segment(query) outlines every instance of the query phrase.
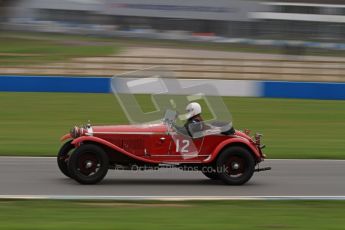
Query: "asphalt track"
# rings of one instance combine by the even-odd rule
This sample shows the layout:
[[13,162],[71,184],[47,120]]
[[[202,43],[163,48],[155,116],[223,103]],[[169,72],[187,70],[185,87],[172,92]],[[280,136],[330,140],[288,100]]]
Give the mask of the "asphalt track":
[[317,196],[340,196],[345,197],[345,160],[267,160],[261,166],[272,166],[273,170],[258,173],[254,175],[250,182],[242,186],[227,186],[217,181],[212,181],[208,179],[199,172],[186,172],[175,169],[164,169],[157,171],[116,171],[110,170],[104,181],[96,185],[81,185],[61,174],[56,164],[55,158],[0,157],[0,197],[23,196],[56,196],[60,197],[73,196],[77,197],[81,196],[90,197],[102,196],[117,197],[121,196],[130,197],[160,197],[165,196],[196,197],[220,197],[225,196],[238,198],[247,196],[251,197],[266,196],[278,197],[283,196],[306,196],[310,197]]

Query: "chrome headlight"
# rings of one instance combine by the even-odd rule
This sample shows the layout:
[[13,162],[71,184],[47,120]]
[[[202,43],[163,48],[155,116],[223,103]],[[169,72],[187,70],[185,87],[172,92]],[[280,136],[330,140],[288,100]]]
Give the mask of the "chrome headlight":
[[70,134],[72,138],[77,138],[81,135],[81,131],[79,127],[75,126],[70,130]]

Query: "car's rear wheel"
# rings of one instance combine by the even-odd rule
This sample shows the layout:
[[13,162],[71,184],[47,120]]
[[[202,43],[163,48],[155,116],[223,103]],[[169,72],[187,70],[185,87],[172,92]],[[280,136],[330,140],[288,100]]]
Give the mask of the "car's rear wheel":
[[109,165],[109,160],[107,155],[104,150],[100,147],[96,145],[92,144],[85,144],[77,148],[71,156],[68,163],[68,168],[71,175],[76,181],[82,184],[95,184],[101,181],[106,175],[108,171]]
[[219,178],[225,183],[231,185],[241,185],[247,182],[252,176],[254,172],[255,168],[255,162],[254,158],[250,152],[246,149],[242,147],[234,146],[235,147],[230,147],[224,150],[218,158],[217,161],[217,169]]
[[70,174],[68,170],[68,161],[71,154],[71,152],[74,148],[74,145],[71,144],[71,141],[69,141],[65,143],[60,149],[57,156],[57,163],[60,170],[65,176],[70,177]]

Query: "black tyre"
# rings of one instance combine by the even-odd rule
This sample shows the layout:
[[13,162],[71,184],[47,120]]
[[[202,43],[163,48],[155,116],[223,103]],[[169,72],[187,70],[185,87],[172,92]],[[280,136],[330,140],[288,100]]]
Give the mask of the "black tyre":
[[254,158],[250,152],[246,148],[240,147],[230,147],[222,151],[219,156],[217,160],[217,169],[219,178],[225,183],[231,185],[241,185],[247,182],[252,176],[254,172],[255,168],[255,162]]
[[72,178],[78,182],[82,184],[95,184],[101,181],[106,175],[108,171],[109,165],[109,160],[107,155],[104,150],[100,147],[96,145],[92,144],[85,144],[77,148],[71,156],[68,162],[68,169]]
[[212,180],[217,180],[219,179],[219,175],[218,174],[216,171],[217,170],[212,169],[214,170],[204,170],[203,168],[202,172],[205,176]]
[[71,153],[72,152],[70,151],[74,149],[74,145],[71,144],[71,141],[69,141],[65,143],[60,149],[57,156],[57,163],[60,170],[65,176],[70,177],[70,174],[68,170],[68,161]]

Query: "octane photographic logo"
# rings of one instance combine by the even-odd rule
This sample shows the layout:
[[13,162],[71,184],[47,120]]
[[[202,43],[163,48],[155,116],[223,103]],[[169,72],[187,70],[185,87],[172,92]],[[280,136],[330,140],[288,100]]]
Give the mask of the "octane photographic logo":
[[[170,154],[179,154],[185,159],[190,159],[198,156],[202,147],[203,137],[209,134],[210,130],[198,130],[196,131],[186,130],[183,124],[186,120],[185,111],[187,105],[192,102],[199,102],[202,106],[202,110],[207,112],[202,113],[206,125],[216,121],[227,121],[227,125],[232,122],[231,114],[217,90],[215,86],[210,83],[204,82],[202,80],[182,79],[177,79],[171,71],[157,67],[153,67],[148,69],[130,72],[114,76],[111,80],[111,89],[123,110],[128,120],[132,124],[139,124],[154,125],[163,121],[167,124],[169,134],[174,142],[170,150]],[[154,109],[150,111],[143,111],[143,107],[150,102]],[[142,94],[149,95],[146,100],[137,96]]]

